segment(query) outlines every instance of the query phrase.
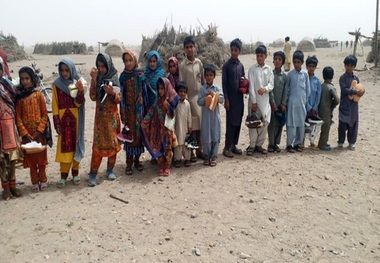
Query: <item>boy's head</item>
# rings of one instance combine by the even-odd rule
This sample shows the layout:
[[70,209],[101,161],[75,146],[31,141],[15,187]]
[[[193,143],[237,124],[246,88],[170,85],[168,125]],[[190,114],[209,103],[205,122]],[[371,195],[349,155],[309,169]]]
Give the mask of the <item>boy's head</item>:
[[257,63],[261,66],[263,66],[265,64],[265,60],[267,56],[267,48],[263,45],[259,45],[255,50],[256,57]]
[[215,79],[216,71],[215,66],[211,64],[206,64],[204,68],[204,74],[207,86],[208,85],[212,85],[213,83],[214,77]]
[[195,54],[194,56],[195,50],[195,41],[193,36],[187,36],[184,40],[183,44],[184,46],[186,57],[190,60],[194,60]]
[[184,101],[186,98],[188,90],[188,87],[186,83],[182,81],[181,81],[176,84],[175,89],[179,96],[181,101]]
[[285,36],[285,40],[287,43],[290,39],[290,37],[288,35],[286,38]]
[[285,61],[285,53],[282,51],[278,51],[274,53],[273,58],[273,62],[276,70],[277,69],[282,69],[280,68],[284,65]]
[[325,80],[326,81],[330,81],[332,80],[334,75],[334,71],[332,67],[328,66],[326,68],[325,66],[322,72],[324,81]]
[[318,58],[317,60],[316,56],[308,56],[308,58],[306,60],[306,65],[309,75],[314,75],[314,73],[318,63]]
[[357,64],[357,59],[356,57],[352,55],[348,55],[344,60],[344,64],[346,72],[346,73],[353,74],[353,72]]
[[241,51],[242,45],[242,43],[240,39],[236,38],[237,39],[232,40],[230,44],[230,47],[231,57],[235,59],[238,58],[239,55]]
[[300,50],[296,50],[293,54],[292,61],[293,59],[293,63],[295,70],[299,71],[300,70],[301,70],[303,62],[304,62],[304,55],[302,51]]

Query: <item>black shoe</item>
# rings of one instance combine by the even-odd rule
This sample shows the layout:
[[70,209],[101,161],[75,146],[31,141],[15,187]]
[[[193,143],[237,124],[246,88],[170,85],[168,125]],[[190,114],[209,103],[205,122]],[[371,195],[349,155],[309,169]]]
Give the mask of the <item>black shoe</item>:
[[275,151],[274,146],[269,145],[267,150],[269,153],[273,153]]
[[275,145],[273,148],[275,152],[280,153],[281,151],[281,150],[278,145]]
[[267,150],[266,150],[260,146],[256,146],[255,148],[255,152],[256,152],[266,155],[267,154]]
[[286,151],[290,153],[295,153],[295,152],[294,148],[290,145],[286,147]]
[[301,145],[297,145],[293,148],[298,152],[302,152],[302,148]]
[[238,155],[242,155],[242,150],[238,148],[236,146],[232,148],[231,151],[233,154]]
[[223,154],[225,157],[232,158],[234,157],[234,155],[231,150],[225,149],[223,152]]

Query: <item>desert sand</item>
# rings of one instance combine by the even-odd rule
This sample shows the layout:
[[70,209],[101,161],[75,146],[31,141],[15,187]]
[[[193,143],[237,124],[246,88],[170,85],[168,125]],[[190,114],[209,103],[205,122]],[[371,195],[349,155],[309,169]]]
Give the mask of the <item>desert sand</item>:
[[[86,155],[81,164],[80,175],[83,183],[76,187],[69,181],[64,189],[58,189],[55,184],[59,178],[59,165],[55,161],[55,146],[48,150],[48,188],[46,192],[32,193],[29,171],[21,168],[17,169],[17,178],[24,195],[20,198],[0,202],[0,262],[380,262],[380,175],[379,148],[380,113],[378,102],[380,96],[379,71],[356,71],[367,92],[359,103],[360,119],[358,141],[355,151],[333,149],[329,152],[306,150],[301,153],[292,154],[284,152],[273,154],[248,156],[244,154],[228,160],[221,154],[224,144],[223,134],[217,167],[205,167],[200,160],[189,168],[173,168],[171,176],[164,178],[156,176],[157,167],[149,164],[149,153],[145,153],[143,161],[145,169],[142,173],[135,170],[133,176],[124,176],[125,162],[125,152],[120,151],[115,169],[118,178],[111,182],[105,179],[105,159],[100,169],[98,186],[91,188],[87,186],[87,175],[90,164],[95,103],[86,94]],[[322,68],[329,65],[335,69],[334,83],[339,93],[338,77],[344,72],[343,60],[351,51],[334,47],[305,53],[306,56],[316,54],[320,62],[316,73],[322,79]],[[31,55],[46,77],[51,75],[62,56]],[[77,63],[86,63],[77,67],[84,76],[89,81],[89,70],[94,65],[96,54],[69,56]],[[336,146],[338,109],[334,113],[335,126],[331,129],[330,144]],[[239,147],[245,149],[248,145],[248,129],[243,125]],[[255,62],[255,55],[245,55],[240,57],[246,70]],[[9,63],[15,77],[20,66],[31,65],[31,60]],[[120,74],[123,67],[121,59],[114,57],[114,63]],[[359,56],[357,69],[363,69],[365,64],[363,56]],[[224,134],[225,110],[221,105],[223,123],[222,130]],[[280,147],[284,150],[286,135],[284,131]],[[216,84],[221,85],[221,72],[217,73]],[[121,202],[110,197],[111,194],[128,202]],[[273,58],[269,55],[266,61],[271,67]],[[271,55],[277,49],[270,49]]]

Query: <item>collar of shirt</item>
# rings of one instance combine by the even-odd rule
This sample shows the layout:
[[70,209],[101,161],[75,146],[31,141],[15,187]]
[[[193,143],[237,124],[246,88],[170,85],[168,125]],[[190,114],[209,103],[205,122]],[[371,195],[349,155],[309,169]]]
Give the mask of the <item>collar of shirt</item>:
[[266,64],[265,64],[262,66],[260,66],[257,62],[254,66],[257,68],[265,69],[270,67]]
[[193,64],[197,63],[197,58],[194,58],[194,61],[189,60],[186,56],[185,59],[186,64]]

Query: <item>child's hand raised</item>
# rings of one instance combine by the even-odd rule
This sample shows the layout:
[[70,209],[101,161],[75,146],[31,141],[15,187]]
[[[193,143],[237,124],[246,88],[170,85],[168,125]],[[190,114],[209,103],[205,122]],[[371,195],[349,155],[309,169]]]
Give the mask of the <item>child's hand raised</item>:
[[90,72],[90,75],[93,80],[97,80],[96,79],[98,75],[98,71],[97,68],[93,67]]
[[84,88],[83,85],[82,80],[81,82],[80,80],[76,82],[76,87],[77,87],[79,92],[82,92]]
[[103,88],[106,93],[111,95],[113,96],[117,95],[116,94],[113,87],[110,85],[104,85]]

